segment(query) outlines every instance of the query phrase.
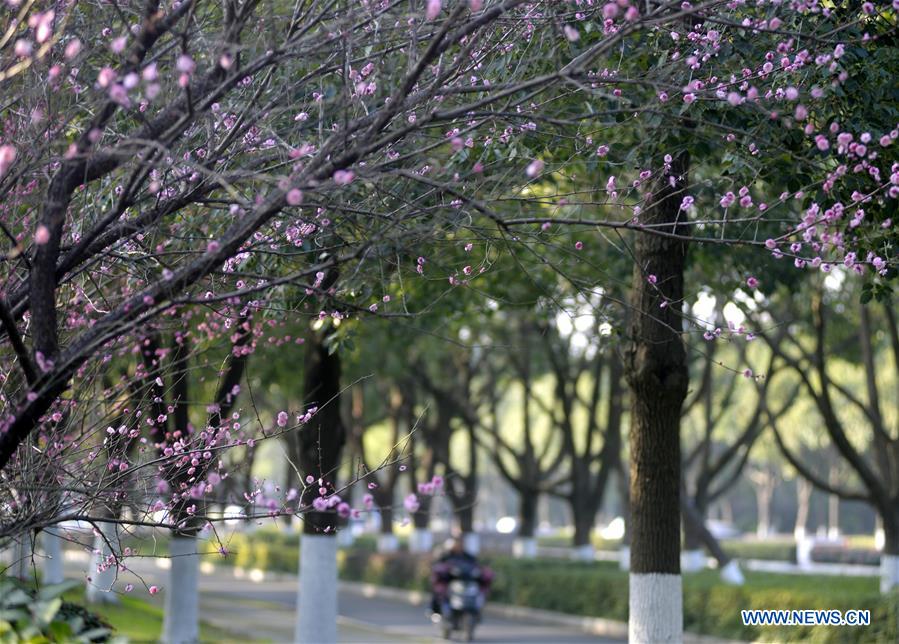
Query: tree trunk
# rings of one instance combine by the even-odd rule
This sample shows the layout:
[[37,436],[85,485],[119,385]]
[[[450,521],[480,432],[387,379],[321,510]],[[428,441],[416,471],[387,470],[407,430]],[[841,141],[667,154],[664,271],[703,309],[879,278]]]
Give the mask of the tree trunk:
[[880,587],[881,593],[888,593],[899,587],[899,512],[894,512],[889,515],[881,514],[884,530],[884,547],[881,555],[880,578]]
[[[680,465],[679,422],[688,384],[686,352],[681,336],[683,324],[681,314],[686,246],[682,240],[646,233],[637,235],[634,248],[635,261],[631,299],[631,316],[626,357],[626,376],[631,389],[632,411],[630,434],[630,551],[629,639],[633,642],[676,642],[682,639],[683,624],[680,567]],[[655,181],[640,222],[658,227],[658,231],[680,235],[689,234],[677,222],[686,215],[680,208],[688,167],[688,155],[681,151],[672,164],[673,187],[663,175]]]
[[536,557],[537,551],[536,533],[538,513],[539,494],[531,491],[519,491],[519,525],[516,539],[513,545],[513,555],[517,558],[530,559]]
[[59,533],[59,529],[55,527],[44,528],[41,534],[41,540],[44,556],[42,568],[42,583],[46,585],[61,583],[64,579],[64,572],[63,565],[64,561],[63,548],[63,539]]
[[[745,584],[745,578],[736,560],[731,559],[723,549],[718,541],[705,525],[704,519],[705,511],[699,510],[694,506],[685,494],[681,505],[685,528],[695,534],[699,541],[716,560],[721,571],[720,576],[724,582],[733,585],[741,585]],[[705,556],[700,548],[696,557],[696,567],[697,571],[705,568]]]
[[595,550],[591,538],[594,525],[596,508],[590,500],[572,498],[569,502],[572,510],[574,527],[573,544],[574,551],[573,556],[576,560],[591,561],[595,558]]
[[[683,529],[684,537],[683,552],[681,556],[681,564],[683,572],[697,572],[705,568],[705,557],[702,547],[702,543],[701,524],[692,520],[684,512],[683,521]],[[697,508],[696,511],[700,521],[704,521],[704,513]]]
[[298,613],[294,641],[303,644],[328,644],[337,642],[337,540],[333,534],[304,532],[301,539]]
[[398,539],[394,532],[393,517],[393,506],[383,505],[378,508],[380,519],[380,529],[378,537],[377,548],[378,552],[383,553],[392,553],[398,551]]
[[763,539],[768,537],[772,533],[771,524],[771,503],[774,491],[774,487],[766,482],[756,485],[757,515],[757,536]]
[[33,553],[31,532],[29,531],[14,538],[12,542],[10,567],[8,574],[12,577],[21,580],[26,581],[31,578],[32,570],[32,561]]
[[195,532],[173,534],[170,543],[170,568],[168,585],[164,590],[164,619],[162,640],[168,644],[189,644],[199,641],[199,556],[197,552],[197,540]]
[[804,539],[806,535],[807,525],[810,507],[810,501],[813,488],[812,484],[802,477],[798,477],[796,481],[797,501],[797,510],[793,533],[794,537],[797,541]]
[[85,597],[89,603],[118,603],[118,596],[111,591],[117,576],[117,565],[114,559],[110,545],[116,546],[118,542],[118,524],[113,521],[100,523],[100,534],[94,537],[94,551],[91,558]]
[[299,429],[298,454],[296,460],[303,477],[312,476],[315,483],[304,487],[302,498],[304,513],[303,535],[300,542],[299,596],[295,640],[300,643],[332,644],[337,642],[337,546],[336,539],[337,515],[333,510],[319,511],[312,509],[312,503],[319,494],[319,487],[326,488],[328,495],[334,493],[341,450],[345,441],[345,429],[340,416],[340,386],[341,364],[338,352],[330,353],[323,337],[313,331],[306,344],[304,394],[304,401],[307,407],[316,406],[317,411],[306,425]]
[[828,538],[835,539],[840,536],[840,528],[839,513],[840,497],[834,494],[830,494],[828,497]]

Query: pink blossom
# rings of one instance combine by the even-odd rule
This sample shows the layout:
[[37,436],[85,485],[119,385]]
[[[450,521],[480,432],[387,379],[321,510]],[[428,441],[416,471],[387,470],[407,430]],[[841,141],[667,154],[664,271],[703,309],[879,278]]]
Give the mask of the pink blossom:
[[539,159],[535,159],[527,166],[526,170],[526,174],[529,178],[533,178],[539,175],[544,169],[545,165],[543,161]]
[[757,288],[759,282],[758,282],[757,278],[751,276],[747,278],[746,283],[749,288]]
[[159,592],[159,588],[155,585],[151,585],[148,590],[151,595],[155,595]]
[[287,426],[289,417],[287,411],[280,411],[277,416],[277,423],[278,427],[282,427],[282,428]]
[[426,10],[426,18],[428,21],[432,21],[437,18],[441,11],[442,7],[442,0],[428,0]]
[[339,185],[347,185],[353,181],[355,177],[354,171],[344,170],[338,170],[334,173],[333,178],[334,182]]
[[64,51],[64,55],[67,60],[74,58],[80,53],[82,45],[80,40],[76,38],[70,41],[66,46]]
[[576,250],[582,250],[584,246],[583,243],[584,242],[578,241],[574,245]]
[[469,0],[469,6],[471,11],[475,13],[481,11],[483,4],[483,0]]
[[37,227],[34,237],[35,244],[40,245],[44,245],[48,243],[50,239],[50,232],[46,225],[42,224]]
[[17,149],[11,145],[8,144],[4,145],[0,145],[0,178],[7,172],[9,167],[13,164],[17,156]]
[[299,205],[302,201],[303,195],[302,191],[296,188],[293,188],[287,192],[286,197],[287,204],[291,206],[295,206]]
[[580,35],[577,29],[570,25],[565,25],[563,29],[566,38],[571,42],[575,42],[579,40]]
[[415,512],[419,509],[420,505],[417,496],[413,493],[411,493],[405,497],[404,502],[404,506],[407,511],[411,513]]

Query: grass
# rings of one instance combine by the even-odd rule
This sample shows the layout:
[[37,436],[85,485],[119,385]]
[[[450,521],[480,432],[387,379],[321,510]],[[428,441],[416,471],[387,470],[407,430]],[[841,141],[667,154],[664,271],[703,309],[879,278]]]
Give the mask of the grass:
[[[163,617],[163,608],[133,597],[119,595],[120,604],[86,604],[83,587],[64,594],[64,599],[86,607],[106,621],[115,629],[115,634],[127,637],[130,642],[158,642],[162,631]],[[229,632],[201,622],[200,629],[200,639],[204,642],[223,642],[234,641],[238,639]]]

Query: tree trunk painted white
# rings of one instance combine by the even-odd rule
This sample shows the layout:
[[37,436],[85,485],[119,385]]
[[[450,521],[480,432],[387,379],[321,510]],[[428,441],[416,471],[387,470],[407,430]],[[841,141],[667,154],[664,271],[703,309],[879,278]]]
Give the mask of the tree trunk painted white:
[[409,538],[409,551],[413,553],[427,553],[431,551],[433,547],[433,534],[428,528],[414,528]]
[[300,540],[299,595],[295,639],[300,644],[335,644],[337,640],[337,539],[332,535],[304,534]]
[[537,555],[537,541],[535,537],[517,537],[513,543],[513,555],[515,558],[526,559],[534,559]]
[[587,544],[579,546],[573,548],[571,554],[571,558],[578,561],[595,561],[595,550],[593,544]]
[[681,576],[674,574],[652,573],[635,574],[631,573],[629,577],[629,644],[645,644],[678,643],[683,641],[682,591]]
[[628,571],[630,568],[630,546],[622,546],[619,551],[619,569],[623,571]]
[[878,551],[882,551],[885,545],[885,532],[882,526],[878,526],[875,530],[874,537],[874,541],[875,547]]
[[899,555],[882,554],[880,568],[880,589],[881,593],[887,593],[899,586]]
[[380,553],[393,553],[398,551],[399,547],[398,539],[396,535],[391,533],[381,533],[378,535],[377,546],[377,551]]
[[683,573],[692,572],[698,572],[705,569],[706,565],[706,558],[702,549],[692,549],[688,550],[682,551],[681,556],[681,568]]
[[108,544],[118,544],[118,524],[107,522],[100,524],[101,535],[95,536],[94,545],[94,550],[92,554],[88,571],[88,580],[86,586],[86,600],[91,603],[118,603],[118,598],[115,593],[110,592],[117,577],[117,567],[110,557],[112,550]]
[[799,568],[806,569],[810,567],[812,562],[811,553],[815,539],[809,537],[805,537],[796,541],[796,552],[797,564]]
[[720,575],[721,579],[727,584],[732,585],[741,586],[745,584],[745,578],[737,560],[730,560],[722,569]]
[[46,585],[60,583],[64,581],[63,556],[63,539],[60,535],[57,528],[45,528],[41,534],[41,543],[43,551],[42,568],[42,583]]
[[[827,532],[828,538],[834,540],[839,538],[841,533],[840,526],[840,497],[831,493],[828,497],[828,530]],[[837,467],[832,465],[829,476],[829,482],[832,484],[837,484],[839,477]]]
[[162,641],[168,644],[190,644],[199,640],[199,557],[197,553],[197,540],[195,536],[172,536],[170,543],[171,564],[168,585],[163,589],[165,594],[163,632]]
[[11,548],[11,557],[9,575],[17,579],[26,580],[31,577],[32,556],[31,535],[28,533],[16,537]]
[[355,538],[352,530],[349,525],[337,532],[337,537],[338,547],[345,548],[349,548],[354,544]]
[[466,532],[462,536],[464,550],[470,554],[475,555],[480,554],[480,536],[478,533],[470,532]]

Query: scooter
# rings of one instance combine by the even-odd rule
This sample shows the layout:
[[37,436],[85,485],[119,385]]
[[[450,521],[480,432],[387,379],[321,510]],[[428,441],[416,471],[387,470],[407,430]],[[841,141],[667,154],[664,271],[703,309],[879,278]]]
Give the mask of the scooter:
[[475,627],[479,623],[484,602],[484,595],[482,591],[480,582],[481,570],[476,566],[465,569],[455,565],[449,572],[449,581],[446,595],[443,601],[440,619],[441,628],[444,639],[450,639],[454,631],[460,631],[465,641],[469,642],[473,640]]

